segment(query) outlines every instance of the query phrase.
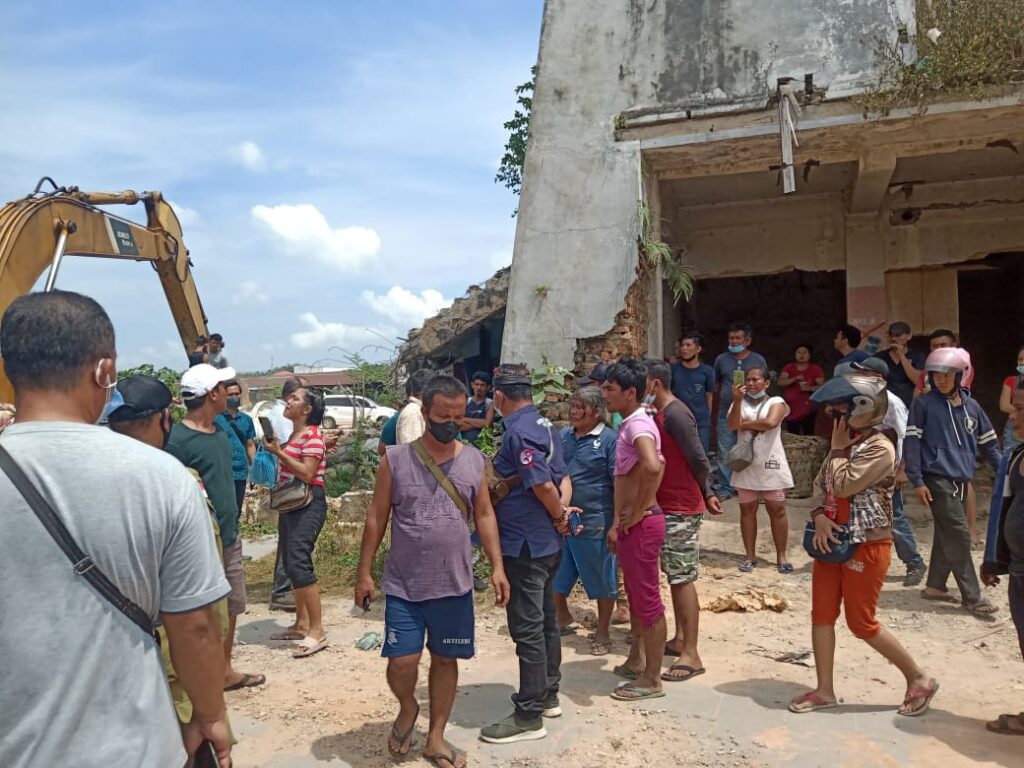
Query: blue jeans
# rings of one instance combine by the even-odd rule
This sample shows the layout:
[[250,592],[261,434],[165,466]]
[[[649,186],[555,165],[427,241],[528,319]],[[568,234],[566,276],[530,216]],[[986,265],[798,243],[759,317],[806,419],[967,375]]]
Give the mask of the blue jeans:
[[698,425],[698,429],[700,440],[706,455],[710,452],[711,430],[710,424],[705,425]]
[[716,433],[717,437],[716,460],[718,472],[717,492],[718,496],[735,496],[735,491],[731,485],[732,470],[726,464],[729,453],[736,443],[737,439],[736,433],[729,429],[727,420],[719,418]]
[[909,522],[904,513],[903,492],[898,487],[893,493],[893,513],[892,534],[897,557],[909,568],[925,568],[925,563],[917,548],[916,540]]

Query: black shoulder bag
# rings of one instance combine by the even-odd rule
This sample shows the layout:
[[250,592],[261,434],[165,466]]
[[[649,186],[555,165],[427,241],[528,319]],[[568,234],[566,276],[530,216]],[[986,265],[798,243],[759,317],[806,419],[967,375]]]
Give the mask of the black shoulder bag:
[[4,447],[0,444],[0,467],[23,497],[44,527],[72,564],[75,574],[82,577],[104,598],[159,644],[159,639],[154,625],[148,614],[140,607],[124,595],[80,548],[50,504],[43,497]]

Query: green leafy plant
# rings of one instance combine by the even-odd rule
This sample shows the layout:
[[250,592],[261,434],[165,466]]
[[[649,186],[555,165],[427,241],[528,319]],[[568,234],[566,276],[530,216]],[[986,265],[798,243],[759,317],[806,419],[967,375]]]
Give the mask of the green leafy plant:
[[536,285],[533,290],[534,294],[544,299],[548,294],[550,290],[548,286],[544,285]]
[[531,375],[534,393],[534,403],[538,405],[549,399],[549,395],[555,396],[558,401],[566,398],[572,393],[565,381],[574,375],[569,369],[549,363],[546,356],[544,356],[540,367],[533,369]]
[[669,286],[676,304],[683,298],[689,301],[693,296],[694,280],[692,267],[681,262],[681,254],[674,255],[670,246],[662,240],[653,238],[653,225],[652,214],[648,205],[642,199],[638,204],[638,237],[641,256],[644,265],[650,269],[660,268],[663,276]]
[[501,422],[484,427],[476,437],[475,446],[490,458],[494,457],[500,447],[501,439],[504,430]]
[[366,443],[371,434],[371,426],[367,419],[358,419],[355,424],[353,433],[345,439],[352,441],[347,450],[341,463],[331,467],[325,475],[325,494],[330,497],[340,496],[350,491],[372,489],[380,459],[376,449],[367,447]]
[[[515,88],[517,107],[511,120],[504,123],[503,127],[509,131],[509,137],[505,146],[505,152],[501,160],[494,182],[503,184],[516,195],[520,194],[522,183],[522,176],[529,136],[529,126],[532,109],[532,100],[538,67],[534,65],[531,69],[531,79]],[[517,208],[513,216],[518,212]]]
[[1024,83],[1024,3],[1018,0],[917,0],[916,23],[918,34],[910,40],[917,46],[917,61],[904,61],[902,45],[886,40],[875,42],[875,61],[879,75],[877,83],[855,99],[868,112],[883,114],[895,106],[916,106],[922,114],[936,97],[957,95],[977,100],[1007,91],[1012,85]]
[[[158,369],[148,363],[118,372],[118,380],[135,375],[143,375],[156,377],[170,389],[176,402],[180,402],[180,375],[177,371],[164,367]],[[171,409],[172,417],[175,421],[179,421],[186,415],[186,409],[180,405],[172,404]]]

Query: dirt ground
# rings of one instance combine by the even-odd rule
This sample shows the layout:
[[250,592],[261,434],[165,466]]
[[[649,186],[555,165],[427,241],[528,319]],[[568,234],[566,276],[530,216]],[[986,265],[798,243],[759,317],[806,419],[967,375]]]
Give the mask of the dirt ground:
[[[469,764],[516,768],[614,766],[858,766],[1024,766],[1024,739],[987,733],[983,722],[999,713],[1024,710],[1024,666],[1007,609],[1005,585],[987,592],[1001,610],[994,620],[979,620],[955,606],[923,602],[916,588],[902,588],[903,567],[895,557],[881,600],[880,617],[942,686],[927,717],[911,719],[894,714],[904,692],[900,674],[839,624],[836,686],[845,706],[826,712],[796,716],[785,710],[790,697],[814,684],[813,668],[774,660],[778,655],[809,648],[810,570],[799,540],[808,503],[790,503],[791,555],[797,574],[783,577],[775,571],[766,518],[762,520],[758,552],[766,558],[752,575],[739,574],[738,507],[730,501],[725,516],[707,521],[702,532],[702,570],[698,584],[702,605],[749,585],[780,594],[789,604],[784,611],[701,613],[701,653],[708,673],[685,683],[666,684],[667,697],[638,704],[617,703],[607,695],[619,681],[610,672],[626,653],[625,628],[613,628],[613,653],[592,658],[584,631],[563,641],[562,718],[547,722],[547,739],[507,746],[489,745],[476,739],[479,727],[510,712],[509,697],[518,679],[516,658],[502,612],[478,601],[476,658],[460,665],[460,690],[449,731],[449,740],[468,755]],[[238,767],[301,768],[326,765],[371,768],[393,764],[384,745],[395,710],[378,652],[359,651],[353,644],[366,631],[382,629],[382,606],[379,602],[367,616],[353,609],[350,599],[335,596],[325,600],[325,619],[332,647],[308,660],[292,660],[287,645],[267,638],[288,620],[255,600],[239,623],[238,669],[266,673],[265,687],[228,694],[231,716],[240,741],[234,752]],[[405,764],[428,765],[419,755],[427,727],[426,671],[424,660],[419,694],[422,710],[416,746]],[[926,510],[907,505],[925,559],[931,535]],[[589,603],[575,597],[576,617],[585,623],[594,616]]]

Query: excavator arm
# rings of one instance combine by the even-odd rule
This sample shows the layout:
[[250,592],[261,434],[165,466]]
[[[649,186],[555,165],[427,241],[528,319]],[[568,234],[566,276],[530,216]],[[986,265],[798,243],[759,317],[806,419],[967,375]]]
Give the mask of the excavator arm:
[[[176,214],[159,192],[92,193],[79,191],[76,187],[55,187],[52,192],[40,193],[44,178],[31,195],[5,205],[0,211],[0,314],[17,297],[30,291],[44,271],[49,270],[45,290],[53,289],[63,258],[70,255],[151,262],[157,272],[185,351],[191,351],[198,336],[207,335],[207,322],[191,272],[189,253],[183,242],[181,227]],[[143,226],[102,210],[99,206],[118,204],[133,205],[141,203],[145,206],[147,223]],[[0,374],[0,400],[10,400],[14,393],[6,376]]]

